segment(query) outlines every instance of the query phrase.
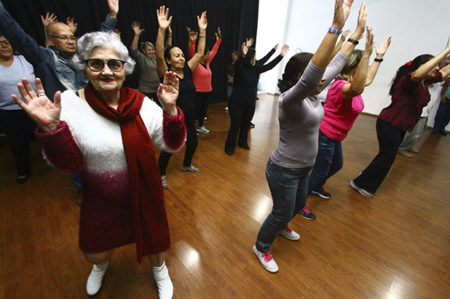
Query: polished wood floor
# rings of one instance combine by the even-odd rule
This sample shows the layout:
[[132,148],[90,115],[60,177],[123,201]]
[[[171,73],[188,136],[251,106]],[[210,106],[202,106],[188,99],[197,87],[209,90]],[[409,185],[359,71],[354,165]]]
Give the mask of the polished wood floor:
[[[175,154],[169,166],[167,176],[170,187],[165,193],[171,232],[172,244],[167,254],[167,263],[175,289],[175,298],[448,298],[450,291],[450,207],[449,200],[450,138],[427,133],[419,146],[420,152],[412,160],[399,155],[391,172],[373,199],[363,198],[348,187],[348,182],[366,166],[377,152],[374,116],[361,115],[344,143],[344,168],[327,183],[327,189],[333,196],[329,201],[310,196],[309,202],[317,217],[316,221],[308,221],[297,215],[290,226],[301,234],[301,241],[292,241],[279,237],[272,246],[272,253],[280,268],[278,274],[270,274],[262,268],[251,249],[261,224],[271,209],[272,202],[265,178],[265,164],[278,139],[277,98],[264,94],[258,102],[254,122],[257,128],[250,130],[250,151],[238,148],[231,158],[223,152],[229,121],[223,102],[209,106],[207,125],[210,135],[200,135],[194,165],[202,169],[199,175],[179,171],[184,153]],[[33,175],[25,185],[16,184],[13,164],[6,143],[0,142],[0,298],[86,298],[85,283],[91,267],[84,259],[78,247],[78,208],[74,189],[69,182],[67,176],[48,166],[41,160],[37,144],[33,145]],[[147,260],[141,265],[136,264],[134,244],[116,250],[98,298],[157,298],[157,292],[152,280],[150,265]]]

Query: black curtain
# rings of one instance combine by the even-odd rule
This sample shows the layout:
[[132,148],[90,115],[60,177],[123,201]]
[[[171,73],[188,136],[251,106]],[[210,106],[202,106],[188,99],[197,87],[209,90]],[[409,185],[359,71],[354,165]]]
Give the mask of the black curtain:
[[[215,42],[215,32],[218,26],[222,28],[223,41],[216,56],[211,65],[213,73],[212,83],[214,91],[213,98],[215,102],[225,100],[226,72],[226,66],[229,60],[231,50],[240,48],[240,44],[248,37],[256,37],[259,0],[120,0],[117,28],[121,31],[121,38],[125,45],[130,46],[133,36],[131,25],[132,21],[138,21],[145,30],[141,36],[140,41],[148,41],[155,42],[157,33],[158,25],[156,17],[156,9],[163,5],[170,8],[170,15],[174,17],[172,21],[173,39],[173,45],[181,48],[188,57],[186,25],[198,32],[196,16],[206,9],[208,22],[206,49],[211,49]],[[60,21],[65,21],[67,16],[74,17],[79,26],[76,35],[80,36],[87,32],[97,30],[105,18],[108,10],[107,0],[3,0],[4,5],[24,30],[34,38],[42,45],[44,45],[44,33],[39,15],[44,15],[47,11],[55,13]],[[136,78],[132,76],[127,82],[131,87],[136,87]]]

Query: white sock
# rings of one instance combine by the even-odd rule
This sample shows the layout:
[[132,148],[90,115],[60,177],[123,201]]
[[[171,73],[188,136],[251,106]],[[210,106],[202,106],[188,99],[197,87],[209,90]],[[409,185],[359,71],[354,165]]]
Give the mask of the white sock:
[[170,278],[165,262],[160,266],[158,267],[153,266],[152,268],[153,272],[153,277],[158,288],[159,298],[163,299],[167,299],[172,298],[173,294],[173,285]]
[[108,260],[104,262],[99,264],[94,264],[94,268],[98,271],[100,271],[105,272],[107,269],[109,265],[109,260]]

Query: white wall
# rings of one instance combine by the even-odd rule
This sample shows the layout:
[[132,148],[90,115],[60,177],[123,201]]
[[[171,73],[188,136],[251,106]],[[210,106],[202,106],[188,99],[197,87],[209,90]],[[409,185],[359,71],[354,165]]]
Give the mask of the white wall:
[[[368,7],[368,17],[367,24],[372,26],[375,36],[375,45],[381,43],[387,36],[392,35],[392,42],[377,75],[372,85],[366,88],[363,95],[365,103],[364,112],[378,115],[381,110],[391,102],[388,92],[392,79],[400,65],[421,54],[427,53],[435,55],[444,49],[449,35],[450,21],[449,13],[450,9],[450,0],[365,0]],[[276,85],[289,58],[298,50],[314,52],[331,24],[335,0],[319,0],[315,1],[305,0],[260,0],[256,49],[258,58],[263,56],[276,42],[286,43],[292,48],[285,58],[274,70],[261,75],[259,87],[260,91],[274,93],[278,92]],[[353,30],[356,26],[357,16],[362,0],[355,0],[348,20],[344,29]],[[364,49],[364,37],[357,48]]]

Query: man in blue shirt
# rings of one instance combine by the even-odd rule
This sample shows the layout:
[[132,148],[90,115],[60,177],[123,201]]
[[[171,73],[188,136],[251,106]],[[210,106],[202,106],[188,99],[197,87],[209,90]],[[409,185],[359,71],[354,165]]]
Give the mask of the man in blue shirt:
[[[68,89],[77,90],[84,87],[87,83],[82,72],[77,69],[71,60],[76,51],[76,39],[70,29],[66,24],[60,22],[56,22],[47,27],[47,35],[49,48],[39,46],[35,40],[25,32],[9,13],[5,8],[1,0],[0,1],[0,30],[11,43],[15,50],[19,51],[34,67],[36,77],[39,77],[42,81],[47,95],[52,99],[55,92],[59,90],[63,91]],[[102,31],[113,31],[116,23],[116,18],[119,8],[119,0],[107,0],[109,9],[109,12],[100,29]]]

